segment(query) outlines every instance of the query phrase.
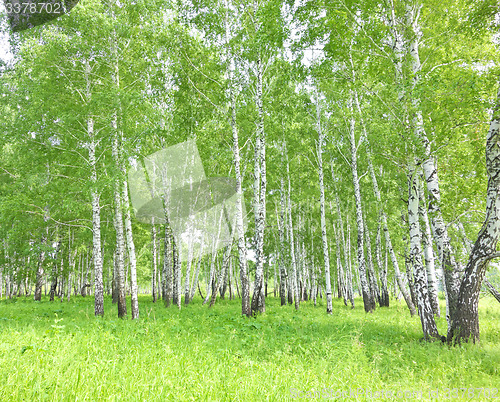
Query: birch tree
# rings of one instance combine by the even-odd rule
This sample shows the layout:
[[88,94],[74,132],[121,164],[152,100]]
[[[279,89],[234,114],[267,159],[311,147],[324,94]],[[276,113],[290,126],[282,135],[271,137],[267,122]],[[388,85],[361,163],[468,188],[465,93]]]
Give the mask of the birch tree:
[[427,288],[427,276],[424,269],[422,260],[421,237],[418,208],[419,200],[419,178],[414,165],[410,165],[408,176],[409,195],[408,204],[408,219],[410,235],[410,240],[409,261],[413,268],[416,299],[420,318],[424,335],[424,339],[439,338],[437,327],[435,322]]
[[332,314],[333,309],[332,300],[332,294],[330,272],[330,261],[327,235],[326,228],[325,194],[324,183],[323,161],[322,156],[323,151],[324,137],[323,129],[321,123],[321,112],[319,96],[316,89],[315,99],[316,101],[316,130],[318,134],[317,151],[318,170],[320,191],[320,203],[321,225],[322,242],[325,274],[326,297],[327,307],[327,314]]
[[460,290],[458,294],[457,307],[451,321],[447,338],[449,342],[459,343],[468,341],[479,342],[480,338],[478,308],[479,294],[489,261],[494,258],[499,256],[496,249],[500,234],[500,99],[500,84],[499,86],[489,129],[486,138],[486,165],[488,178],[486,212],[486,217],[471,252],[460,286]]

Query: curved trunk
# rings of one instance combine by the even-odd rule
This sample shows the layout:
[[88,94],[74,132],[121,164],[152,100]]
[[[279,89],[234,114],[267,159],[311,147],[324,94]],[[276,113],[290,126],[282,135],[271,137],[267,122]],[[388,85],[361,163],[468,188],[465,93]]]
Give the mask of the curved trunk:
[[488,177],[486,212],[486,217],[470,255],[461,284],[457,300],[456,312],[452,317],[451,327],[448,333],[448,341],[459,343],[470,339],[475,342],[480,340],[478,309],[478,302],[481,285],[490,259],[499,256],[496,249],[500,234],[500,86],[497,93],[496,104],[493,110],[493,114],[486,140],[486,165]]

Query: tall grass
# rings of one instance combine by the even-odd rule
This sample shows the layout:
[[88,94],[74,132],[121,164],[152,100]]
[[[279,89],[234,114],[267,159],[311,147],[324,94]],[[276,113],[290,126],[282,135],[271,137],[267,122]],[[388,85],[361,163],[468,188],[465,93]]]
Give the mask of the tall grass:
[[[357,308],[352,310],[335,300],[333,315],[327,316],[322,301],[315,307],[309,302],[303,303],[297,313],[292,306],[280,307],[277,299],[267,299],[267,313],[251,319],[241,317],[239,301],[220,300],[212,309],[202,306],[199,299],[180,311],[173,308],[165,309],[161,303],[153,304],[148,295],[140,298],[141,318],[135,321],[116,319],[116,307],[106,298],[104,319],[93,317],[93,298],[76,298],[69,302],[37,302],[22,298],[0,302],[0,401],[124,400],[171,401],[269,401],[322,399],[338,396],[337,400],[371,400],[361,392],[372,392],[372,397],[385,400],[428,399],[437,389],[443,396],[447,389],[464,389],[456,400],[470,400],[467,394],[469,388],[499,389],[496,395],[500,399],[500,304],[488,298],[480,301],[481,344],[450,348],[440,343],[426,343],[419,341],[422,335],[418,317],[411,318],[403,305],[393,300],[390,309],[379,308],[372,314],[364,314],[361,300],[357,300]],[[437,322],[441,333],[446,333],[446,321],[443,317]],[[483,400],[476,390],[474,400]]]

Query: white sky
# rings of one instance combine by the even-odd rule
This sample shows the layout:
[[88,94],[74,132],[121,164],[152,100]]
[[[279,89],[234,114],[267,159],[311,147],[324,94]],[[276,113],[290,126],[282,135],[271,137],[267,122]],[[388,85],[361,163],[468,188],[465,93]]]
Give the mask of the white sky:
[[12,59],[12,53],[10,52],[10,48],[8,40],[8,36],[7,31],[8,33],[7,17],[3,1],[0,1],[0,28],[1,26],[0,35],[0,58],[6,61]]

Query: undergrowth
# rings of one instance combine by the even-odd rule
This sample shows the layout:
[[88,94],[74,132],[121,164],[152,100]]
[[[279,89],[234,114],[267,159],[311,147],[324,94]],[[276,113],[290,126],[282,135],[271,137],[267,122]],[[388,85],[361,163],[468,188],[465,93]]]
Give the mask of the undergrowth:
[[[127,401],[220,401],[345,400],[444,400],[447,392],[459,390],[458,400],[483,400],[476,390],[474,398],[470,398],[469,389],[489,389],[499,389],[495,396],[500,399],[500,304],[491,299],[482,299],[480,303],[481,344],[457,347],[419,341],[422,335],[418,316],[411,318],[405,306],[392,299],[390,308],[379,308],[372,314],[364,314],[361,300],[357,300],[357,308],[352,310],[336,299],[333,314],[328,317],[323,300],[316,307],[310,302],[302,303],[298,312],[292,306],[280,307],[278,299],[268,298],[265,314],[252,318],[240,317],[240,301],[219,300],[211,310],[197,299],[180,311],[172,307],[165,309],[161,303],[152,304],[150,296],[140,296],[140,320],[119,320],[110,299],[105,300],[105,318],[93,317],[93,299],[78,297],[66,302],[19,298],[0,302],[0,401],[122,400]],[[439,333],[446,334],[446,319],[438,320]]]

